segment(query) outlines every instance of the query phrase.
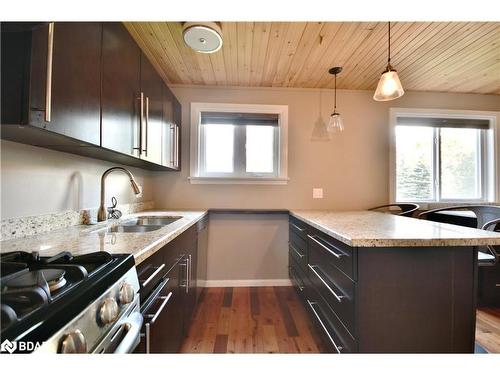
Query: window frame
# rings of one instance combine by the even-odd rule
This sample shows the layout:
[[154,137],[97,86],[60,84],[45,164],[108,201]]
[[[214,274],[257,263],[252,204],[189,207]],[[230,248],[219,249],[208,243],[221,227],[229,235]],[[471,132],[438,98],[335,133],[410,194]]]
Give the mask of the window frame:
[[[497,151],[498,147],[497,134],[497,123],[500,116],[500,112],[461,110],[427,109],[403,108],[390,108],[390,139],[389,192],[391,202],[401,203],[410,202],[439,204],[440,203],[484,203],[493,202],[498,200],[498,179],[497,168],[498,162]],[[433,171],[435,178],[433,186],[434,199],[430,200],[419,200],[417,199],[396,201],[396,166],[396,129],[397,117],[433,117],[450,118],[473,119],[482,119],[490,121],[490,129],[481,131],[480,140],[480,176],[479,180],[481,195],[480,199],[443,199],[441,195],[440,171],[438,166],[440,162],[440,142],[439,129],[434,127],[433,136],[434,140],[433,159]]]
[[[288,105],[233,104],[235,103],[209,103],[191,102],[191,109],[190,163],[190,175],[188,178],[191,184],[287,184],[289,180],[288,175],[287,161],[288,157]],[[204,136],[201,124],[201,112],[229,112],[252,113],[266,113],[278,115],[278,125],[275,130],[274,145],[274,149],[277,155],[273,161],[276,169],[276,173],[247,173],[244,169],[244,161],[241,161],[235,165],[235,173],[202,173],[202,169],[204,153],[203,150],[204,145],[202,141]],[[246,133],[242,136],[237,136],[236,132],[244,132],[245,126],[240,129],[235,125],[235,135],[234,139],[235,145],[245,139]],[[245,157],[246,153],[242,151]]]

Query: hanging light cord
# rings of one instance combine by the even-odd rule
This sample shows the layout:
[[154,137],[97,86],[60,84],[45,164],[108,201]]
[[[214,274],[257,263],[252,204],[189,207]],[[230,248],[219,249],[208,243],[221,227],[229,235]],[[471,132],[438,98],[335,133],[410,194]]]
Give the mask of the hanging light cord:
[[334,77],[334,115],[336,112],[336,78],[337,74],[335,74]]
[[390,51],[391,45],[391,39],[390,41],[391,36],[390,31],[391,31],[390,26],[390,22],[388,22],[388,63],[390,64],[391,59],[390,55],[391,49]]

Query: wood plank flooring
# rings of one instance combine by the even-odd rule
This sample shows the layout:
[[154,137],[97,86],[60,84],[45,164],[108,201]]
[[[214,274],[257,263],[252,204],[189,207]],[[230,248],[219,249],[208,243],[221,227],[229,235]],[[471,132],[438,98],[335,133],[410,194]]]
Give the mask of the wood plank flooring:
[[[181,348],[181,353],[323,353],[324,348],[311,323],[310,319],[292,287],[242,287],[240,288],[205,288],[203,293],[188,334]],[[500,353],[500,308],[482,308],[477,310],[476,340],[488,353]]]
[[484,349],[490,353],[500,353],[500,308],[480,308],[477,310],[476,321],[476,342],[480,344]]
[[203,293],[188,334],[181,348],[181,353],[321,353],[323,349],[320,339],[316,334],[304,308],[292,287],[242,287],[238,288],[206,288]]

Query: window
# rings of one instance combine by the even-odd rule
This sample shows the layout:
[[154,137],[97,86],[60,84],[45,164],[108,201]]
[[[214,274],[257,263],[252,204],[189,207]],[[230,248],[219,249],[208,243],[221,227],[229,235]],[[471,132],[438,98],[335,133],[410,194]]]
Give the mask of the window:
[[453,116],[433,116],[436,114],[393,112],[394,133],[395,137],[393,158],[391,199],[400,202],[414,201],[421,202],[480,202],[493,201],[495,197],[494,117],[475,116],[465,115],[461,117]]
[[191,140],[191,183],[286,183],[288,179],[286,175],[286,136],[287,106],[195,103],[191,104],[191,128],[193,136]]

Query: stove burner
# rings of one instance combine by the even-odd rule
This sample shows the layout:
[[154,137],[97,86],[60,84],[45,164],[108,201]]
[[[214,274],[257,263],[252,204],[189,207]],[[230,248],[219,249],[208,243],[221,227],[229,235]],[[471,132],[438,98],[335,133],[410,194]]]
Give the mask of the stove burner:
[[[66,278],[64,278],[64,275],[65,271],[61,271],[61,277],[57,278],[59,279],[47,280],[50,292],[53,292],[58,290],[64,286],[67,282]],[[45,272],[47,270],[45,270],[41,272]]]
[[64,270],[56,269],[43,269],[41,270],[31,271],[23,274],[4,283],[4,287],[7,287],[7,289],[26,288],[31,287],[40,286],[46,290],[45,286],[48,285],[48,292],[54,292],[58,290],[66,284],[66,279],[64,278],[65,272]]

